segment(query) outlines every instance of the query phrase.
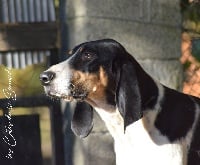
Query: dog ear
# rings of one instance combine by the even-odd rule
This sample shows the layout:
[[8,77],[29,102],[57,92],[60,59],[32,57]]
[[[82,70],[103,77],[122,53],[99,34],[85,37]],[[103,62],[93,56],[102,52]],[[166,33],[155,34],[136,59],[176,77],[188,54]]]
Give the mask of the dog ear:
[[127,62],[123,64],[122,64],[121,68],[118,70],[116,96],[116,101],[117,107],[122,116],[124,120],[124,131],[126,127],[126,126],[138,120],[142,117],[142,103],[138,80],[135,67],[134,66],[131,62]]
[[71,128],[75,135],[80,136],[78,137],[83,138],[87,136],[88,136],[91,131],[93,127],[93,108],[89,105],[83,102],[77,102],[75,110],[72,121],[71,122]]

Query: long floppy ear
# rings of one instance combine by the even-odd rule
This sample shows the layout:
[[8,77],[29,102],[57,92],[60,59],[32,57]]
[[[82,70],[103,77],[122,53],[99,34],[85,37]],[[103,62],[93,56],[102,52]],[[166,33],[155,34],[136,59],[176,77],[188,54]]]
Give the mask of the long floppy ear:
[[124,131],[126,127],[127,126],[135,121],[139,120],[142,116],[142,100],[139,87],[138,80],[135,67],[133,65],[131,62],[126,62],[128,63],[123,64],[120,69],[118,73],[118,79],[116,93],[116,101],[118,109],[122,116],[124,120]]
[[83,138],[87,136],[88,136],[91,131],[93,127],[93,108],[89,105],[83,102],[77,102],[75,110],[72,121],[71,122],[71,128],[75,135],[80,136],[78,137]]

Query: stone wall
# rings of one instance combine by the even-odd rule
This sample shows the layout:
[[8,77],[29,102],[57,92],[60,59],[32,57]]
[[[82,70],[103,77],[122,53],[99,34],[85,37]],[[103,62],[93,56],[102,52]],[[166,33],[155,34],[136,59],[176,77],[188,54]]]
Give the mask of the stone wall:
[[[148,73],[149,73],[156,79],[160,81],[167,86],[178,89],[180,87],[182,80],[182,70],[180,62],[179,64],[181,36],[181,18],[179,0],[173,0],[164,1],[156,0],[100,0],[67,0],[66,10],[67,12],[67,17],[69,49],[82,42],[106,38],[113,38],[119,42],[138,60]],[[115,164],[114,162],[113,142],[102,121],[96,115],[95,120],[95,126],[91,135],[83,140],[78,139],[75,143],[74,158],[75,165],[110,165]]]

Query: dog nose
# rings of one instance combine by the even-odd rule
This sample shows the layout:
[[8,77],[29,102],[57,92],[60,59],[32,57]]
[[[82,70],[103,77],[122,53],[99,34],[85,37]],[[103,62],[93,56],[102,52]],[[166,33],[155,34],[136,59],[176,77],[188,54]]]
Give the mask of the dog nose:
[[54,78],[55,77],[55,73],[50,71],[47,71],[40,74],[40,80],[42,84],[42,85],[46,86],[49,85]]

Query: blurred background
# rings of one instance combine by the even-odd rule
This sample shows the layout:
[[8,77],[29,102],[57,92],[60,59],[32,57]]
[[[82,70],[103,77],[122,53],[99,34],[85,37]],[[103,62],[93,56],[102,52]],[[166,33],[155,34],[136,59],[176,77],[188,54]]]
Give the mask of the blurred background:
[[[52,113],[48,106],[43,106],[40,102],[45,102],[46,99],[42,88],[39,81],[39,74],[48,67],[67,58],[67,52],[77,44],[82,42],[104,38],[113,38],[120,42],[140,63],[153,77],[169,87],[200,97],[200,0],[171,0],[167,1],[155,0],[126,0],[122,1],[118,0],[67,0],[0,0],[0,99],[2,104],[0,113],[1,117],[0,120],[2,134],[0,141],[4,149],[0,156],[4,158],[0,160],[2,162],[14,165],[22,164],[60,165],[64,164],[69,165],[90,165],[115,164],[115,158],[112,145],[113,141],[100,118],[95,114],[95,126],[92,133],[87,139],[81,140],[75,137],[70,130],[70,121],[75,104],[67,104],[58,100],[49,100],[55,104],[59,104],[59,109],[54,109],[53,113],[58,112],[60,116],[57,118],[52,118]],[[5,114],[8,114],[8,110],[11,112],[13,125],[13,133],[16,137],[17,145],[11,148],[14,152],[11,161],[5,160],[5,154],[9,151],[9,146],[1,139],[6,136],[4,126]],[[9,96],[16,92],[16,99],[21,101],[19,106],[8,109],[4,107],[12,98],[7,98],[5,94],[5,89],[11,92]],[[22,145],[31,145],[24,149],[18,147]],[[26,107],[25,102],[31,105],[33,102],[33,107]],[[57,136],[63,143],[57,143]],[[54,124],[60,118],[62,122]],[[43,97],[38,100],[38,95]],[[28,103],[25,98],[30,98]],[[34,150],[30,149],[37,145]],[[56,132],[57,128],[61,132]],[[22,159],[17,159],[18,155]],[[20,135],[16,134],[20,131]]]

